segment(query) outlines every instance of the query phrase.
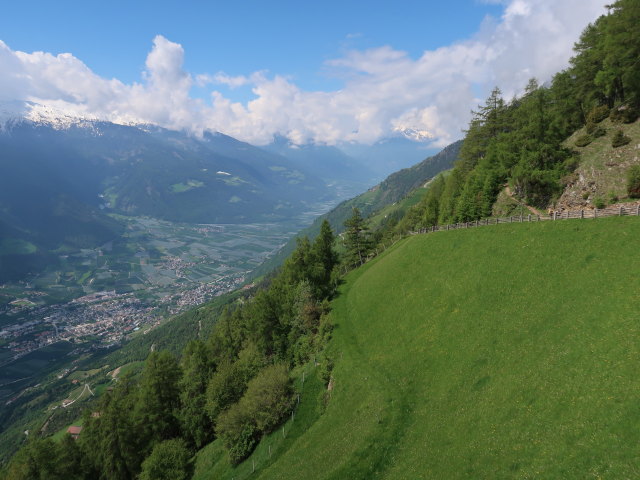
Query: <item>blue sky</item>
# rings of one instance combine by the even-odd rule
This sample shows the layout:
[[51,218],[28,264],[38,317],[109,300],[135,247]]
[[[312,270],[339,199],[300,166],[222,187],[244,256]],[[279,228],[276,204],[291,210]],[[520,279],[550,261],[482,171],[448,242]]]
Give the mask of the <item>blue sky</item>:
[[417,57],[424,52],[474,35],[486,15],[500,17],[502,6],[476,0],[421,1],[322,1],[318,2],[249,0],[240,2],[98,1],[79,1],[14,2],[4,6],[0,21],[0,39],[13,49],[27,52],[46,51],[55,54],[68,52],[79,58],[98,74],[108,78],[115,77],[127,83],[139,80],[152,39],[159,34],[185,47],[185,69],[192,72],[216,72],[221,70],[231,75],[240,75],[262,70],[289,75],[304,89],[326,89],[338,86],[339,82],[326,72],[324,61],[338,56],[346,49],[363,49],[388,45]]
[[0,26],[0,100],[29,100],[115,121],[143,121],[196,132],[215,129],[256,144],[265,144],[276,134],[287,136],[293,143],[371,142],[404,132],[416,132],[418,137],[440,147],[459,138],[471,111],[497,84],[508,98],[518,93],[532,76],[543,82],[567,65],[573,44],[585,26],[604,11],[603,0],[470,0],[385,2],[381,1],[324,1],[320,2],[266,1],[223,2],[63,1],[17,2],[3,5]]

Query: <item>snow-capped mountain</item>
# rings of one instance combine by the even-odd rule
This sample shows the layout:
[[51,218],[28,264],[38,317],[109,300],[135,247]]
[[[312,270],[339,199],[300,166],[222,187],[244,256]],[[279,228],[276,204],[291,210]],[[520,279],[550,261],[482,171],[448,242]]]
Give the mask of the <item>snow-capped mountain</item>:
[[24,240],[36,246],[39,252],[49,252],[62,248],[90,247],[102,244],[117,235],[122,226],[108,214],[142,215],[185,223],[245,223],[290,221],[320,202],[331,200],[334,194],[320,179],[293,161],[221,134],[206,134],[201,138],[149,125],[125,125],[30,102],[3,102],[0,106],[0,245],[5,239]]
[[70,128],[74,126],[79,127],[89,127],[100,119],[92,115],[81,115],[74,111],[66,110],[52,106],[39,104],[34,102],[24,101],[12,101],[10,102],[0,102],[0,128],[7,129],[16,124],[23,122],[48,126],[56,130],[62,130]]
[[145,122],[127,117],[111,119],[101,118],[95,115],[82,112],[76,109],[61,105],[42,104],[30,101],[6,101],[0,103],[0,131],[9,131],[15,126],[24,123],[40,126],[46,126],[56,130],[66,130],[72,128],[83,128],[91,131],[95,134],[100,134],[99,124],[103,123],[135,127],[143,129],[149,129],[154,127]]
[[426,142],[432,140],[435,136],[427,130],[422,130],[414,128],[403,128],[401,129],[396,129],[395,131],[403,136],[408,139],[417,142]]

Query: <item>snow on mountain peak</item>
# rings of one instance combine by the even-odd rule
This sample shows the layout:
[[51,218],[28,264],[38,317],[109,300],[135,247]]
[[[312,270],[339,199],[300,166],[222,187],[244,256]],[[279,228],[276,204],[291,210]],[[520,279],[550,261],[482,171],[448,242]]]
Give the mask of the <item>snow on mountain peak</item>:
[[44,105],[27,101],[0,102],[0,124],[5,130],[8,125],[26,121],[30,123],[47,125],[57,130],[69,129],[72,126],[81,126],[92,123],[100,119],[94,116],[78,114],[77,112],[48,105]]
[[57,130],[64,130],[74,127],[91,129],[97,134],[99,134],[96,123],[103,121],[130,126],[138,126],[147,125],[142,122],[132,120],[131,118],[111,120],[103,119],[95,115],[83,113],[75,109],[67,108],[57,105],[46,105],[28,101],[9,101],[7,102],[0,102],[0,131],[6,130],[12,126],[23,122],[27,122],[38,125],[45,125]]
[[406,138],[418,142],[425,142],[433,139],[434,135],[428,131],[415,128],[396,128],[395,131],[399,133]]

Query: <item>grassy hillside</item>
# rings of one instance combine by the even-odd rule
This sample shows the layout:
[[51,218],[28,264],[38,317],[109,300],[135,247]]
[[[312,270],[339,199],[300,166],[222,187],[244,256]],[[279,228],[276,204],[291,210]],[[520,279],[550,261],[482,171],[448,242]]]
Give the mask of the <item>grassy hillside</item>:
[[[339,298],[333,303],[334,337],[329,348],[335,360],[334,387],[326,412],[270,465],[257,461],[255,478],[355,479],[360,478],[630,478],[638,475],[637,445],[640,440],[640,332],[639,261],[634,240],[640,235],[640,218],[627,217],[593,220],[507,225],[411,237],[348,276]],[[237,468],[215,478],[245,478]]]

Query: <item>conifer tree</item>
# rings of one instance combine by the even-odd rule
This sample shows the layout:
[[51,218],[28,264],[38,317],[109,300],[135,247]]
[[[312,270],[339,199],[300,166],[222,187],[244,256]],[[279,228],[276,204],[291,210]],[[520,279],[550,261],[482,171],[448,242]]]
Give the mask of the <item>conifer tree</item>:
[[368,231],[365,220],[362,217],[359,209],[355,207],[352,210],[352,216],[343,223],[346,228],[345,234],[345,244],[347,251],[347,256],[346,260],[349,265],[353,265],[357,263],[363,263],[369,247],[367,235]]
[[178,436],[180,432],[180,425],[178,420],[180,401],[180,392],[179,383],[181,376],[180,368],[175,357],[167,351],[154,351],[147,357],[140,385],[140,393],[137,408],[138,420],[142,426],[146,443],[151,449],[156,443]]
[[183,374],[179,384],[181,392],[180,397],[181,402],[180,419],[184,438],[194,447],[200,448],[213,438],[213,426],[211,420],[206,411],[206,391],[208,382],[215,368],[205,344],[198,339],[188,344],[182,355],[181,364]]

